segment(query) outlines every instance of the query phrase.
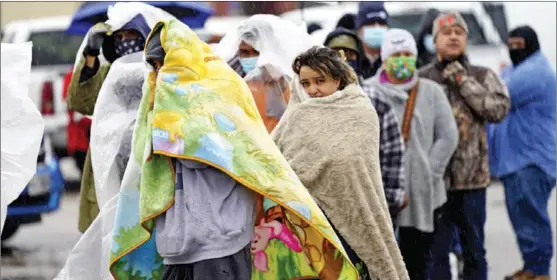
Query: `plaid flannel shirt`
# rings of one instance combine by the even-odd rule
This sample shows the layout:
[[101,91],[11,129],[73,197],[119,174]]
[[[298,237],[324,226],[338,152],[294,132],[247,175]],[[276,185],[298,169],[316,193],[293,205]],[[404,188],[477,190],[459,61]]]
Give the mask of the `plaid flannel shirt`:
[[361,86],[370,99],[379,117],[380,131],[380,162],[383,184],[387,202],[390,208],[398,208],[403,204],[405,191],[404,182],[403,162],[404,144],[398,120],[390,105],[374,92],[372,88],[364,83]]

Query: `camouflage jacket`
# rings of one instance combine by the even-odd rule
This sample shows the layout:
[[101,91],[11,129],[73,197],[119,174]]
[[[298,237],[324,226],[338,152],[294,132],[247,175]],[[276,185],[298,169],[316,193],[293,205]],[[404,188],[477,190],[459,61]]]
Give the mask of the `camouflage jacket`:
[[[69,109],[73,110],[85,115],[93,115],[95,104],[100,90],[110,68],[110,64],[100,65],[98,72],[88,79],[80,82],[82,71],[85,65],[85,59],[82,57],[74,71],[68,90],[67,104]],[[80,232],[84,233],[95,219],[99,212],[99,208],[97,203],[93,172],[91,160],[90,150],[88,150],[86,159],[82,176],[80,192],[80,204],[78,220],[78,228]]]
[[444,69],[436,61],[420,69],[420,76],[438,82],[444,89],[449,99],[456,120],[459,133],[459,144],[445,172],[445,179],[448,190],[464,190],[484,188],[490,184],[490,176],[488,159],[486,123],[496,123],[504,119],[510,107],[510,100],[506,87],[498,76],[492,70],[482,67],[470,65],[465,58],[462,62],[460,79],[447,79],[447,68],[454,66],[450,65]]

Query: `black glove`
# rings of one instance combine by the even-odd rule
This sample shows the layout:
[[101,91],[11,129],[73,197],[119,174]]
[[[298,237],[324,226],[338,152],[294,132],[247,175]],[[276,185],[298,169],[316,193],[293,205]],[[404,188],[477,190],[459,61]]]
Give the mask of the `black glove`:
[[105,23],[98,23],[90,29],[86,47],[85,46],[84,53],[86,55],[93,56],[97,56],[100,54],[100,50],[103,44],[108,29]]

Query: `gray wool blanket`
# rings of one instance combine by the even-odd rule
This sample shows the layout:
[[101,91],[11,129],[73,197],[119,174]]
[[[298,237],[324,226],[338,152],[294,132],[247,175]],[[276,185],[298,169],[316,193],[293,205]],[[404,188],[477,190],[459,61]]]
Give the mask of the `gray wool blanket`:
[[409,279],[405,266],[395,239],[381,180],[379,157],[379,130],[378,117],[368,98],[360,87],[354,84],[327,97],[321,98],[309,98],[299,85],[298,77],[292,80],[291,97],[288,108],[272,134],[277,145],[304,185],[343,237],[367,267],[372,279],[390,280]]

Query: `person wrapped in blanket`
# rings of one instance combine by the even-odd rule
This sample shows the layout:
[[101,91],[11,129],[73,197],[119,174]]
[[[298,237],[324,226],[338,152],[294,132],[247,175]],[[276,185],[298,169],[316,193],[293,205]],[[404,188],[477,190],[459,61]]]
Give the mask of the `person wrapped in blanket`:
[[268,131],[272,131],[280,119],[286,108],[290,95],[288,85],[294,74],[290,68],[290,64],[298,54],[312,47],[310,35],[306,31],[290,22],[273,15],[254,15],[240,23],[234,31],[227,34],[219,44],[216,51],[247,83],[253,95],[259,112]]
[[[157,251],[164,260],[164,271],[163,280],[232,279],[250,279],[252,267],[250,249],[250,243],[254,236],[255,214],[256,197],[254,193],[237,182],[231,177],[215,168],[200,162],[191,160],[174,159],[174,169],[176,173],[174,203],[167,211],[156,219],[156,237]],[[146,60],[154,69],[157,74],[159,69],[163,66],[165,52],[161,44],[161,29],[154,31],[146,48]]]
[[361,279],[409,279],[400,252],[396,243],[383,188],[379,163],[379,123],[377,114],[367,96],[358,85],[356,75],[349,65],[345,63],[338,52],[329,48],[314,47],[299,55],[294,61],[292,67],[296,75],[291,84],[292,97],[285,114],[271,135],[277,146],[331,223],[352,262],[359,270]]
[[389,103],[378,96],[373,96],[368,93],[373,89],[363,83],[364,77],[362,71],[368,61],[364,54],[364,49],[362,43],[357,34],[344,28],[338,28],[327,35],[324,45],[340,52],[342,51],[346,61],[356,73],[363,90],[369,97],[379,117],[380,139],[380,158],[382,179],[386,197],[393,225],[396,233],[398,213],[408,205],[408,195],[404,188],[405,181],[403,164],[404,144],[397,116]]
[[[68,109],[90,117],[93,113],[99,92],[114,61],[120,57],[134,53],[143,51],[146,38],[151,30],[143,11],[157,8],[141,3],[118,3],[119,7],[114,7],[114,12],[125,8],[129,14],[136,14],[120,28],[116,30],[107,30],[111,28],[105,23],[100,23],[94,26],[89,30],[85,46],[75,68],[68,90],[67,99]],[[97,202],[90,149],[86,157],[82,175],[78,226],[79,232],[84,233],[99,213],[99,207]],[[118,16],[125,19],[126,15],[115,12],[109,14],[108,22],[118,20]],[[102,59],[109,63],[102,63],[100,57],[102,51]],[[120,161],[126,162],[127,158]]]

